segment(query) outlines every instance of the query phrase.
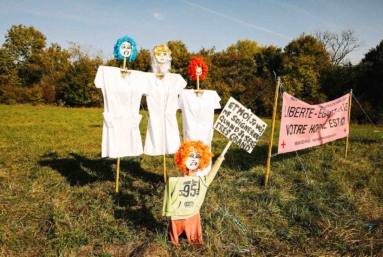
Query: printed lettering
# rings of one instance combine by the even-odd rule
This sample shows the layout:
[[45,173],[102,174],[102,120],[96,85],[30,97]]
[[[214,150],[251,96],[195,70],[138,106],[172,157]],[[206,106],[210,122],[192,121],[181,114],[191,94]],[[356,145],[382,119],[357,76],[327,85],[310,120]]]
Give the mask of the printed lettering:
[[307,123],[306,125],[296,124],[289,124],[291,125],[286,125],[286,127],[287,135],[300,134],[304,134],[307,126]]

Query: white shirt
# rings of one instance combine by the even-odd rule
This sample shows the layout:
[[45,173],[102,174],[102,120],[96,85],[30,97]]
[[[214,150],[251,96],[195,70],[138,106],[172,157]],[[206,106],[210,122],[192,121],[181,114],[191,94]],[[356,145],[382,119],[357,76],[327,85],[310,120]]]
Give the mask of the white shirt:
[[[210,147],[213,137],[214,109],[221,109],[220,98],[216,91],[210,90],[205,90],[198,95],[192,90],[182,90],[179,99],[179,107],[182,111],[183,135],[183,140],[193,140],[197,141],[199,140]],[[210,165],[206,168],[193,173],[193,176],[203,176],[207,175],[211,168],[211,162]]]
[[149,73],[149,78],[147,102],[149,113],[149,120],[144,149],[144,154],[156,156],[154,155],[172,154],[176,152],[180,145],[179,129],[176,116],[176,112],[178,108],[178,96],[182,90],[182,89],[186,87],[186,81],[178,74],[166,73],[162,80],[158,79],[154,73]]
[[205,90],[201,92],[199,98],[193,90],[182,90],[179,99],[179,107],[182,111],[183,132],[183,136],[184,140],[193,140],[197,141],[200,140],[204,142],[204,144],[211,146],[211,142],[213,137],[214,109],[221,109],[220,102],[220,98],[216,91],[210,90]]
[[146,73],[138,71],[131,71],[131,73],[127,73],[124,80],[118,67],[99,66],[94,82],[97,88],[101,88],[104,100],[104,117],[102,139],[102,157],[106,157],[117,158],[127,156],[137,156],[143,154],[142,142],[139,128],[139,124],[142,116],[139,113],[141,99],[143,94],[147,94],[148,77]]

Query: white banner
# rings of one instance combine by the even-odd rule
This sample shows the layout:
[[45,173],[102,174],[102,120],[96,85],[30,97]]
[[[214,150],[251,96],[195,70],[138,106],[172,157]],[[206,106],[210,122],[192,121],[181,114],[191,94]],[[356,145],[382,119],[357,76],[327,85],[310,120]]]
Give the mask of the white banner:
[[214,128],[233,142],[245,150],[249,153],[251,153],[256,144],[268,125],[240,103],[231,97],[225,106],[215,123]]

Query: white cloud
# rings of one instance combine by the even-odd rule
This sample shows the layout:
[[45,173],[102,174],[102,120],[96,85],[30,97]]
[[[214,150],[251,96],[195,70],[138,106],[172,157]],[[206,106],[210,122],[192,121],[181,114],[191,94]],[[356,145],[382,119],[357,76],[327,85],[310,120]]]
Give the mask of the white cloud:
[[157,12],[155,12],[154,14],[153,12],[153,17],[154,15],[155,19],[159,20],[163,20],[164,16]]

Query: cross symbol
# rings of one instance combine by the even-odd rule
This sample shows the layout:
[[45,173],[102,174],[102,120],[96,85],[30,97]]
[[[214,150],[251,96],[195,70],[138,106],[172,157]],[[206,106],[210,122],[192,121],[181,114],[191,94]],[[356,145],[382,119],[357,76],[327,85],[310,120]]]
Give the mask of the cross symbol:
[[284,141],[283,142],[282,144],[281,144],[284,149],[285,144],[286,145]]

